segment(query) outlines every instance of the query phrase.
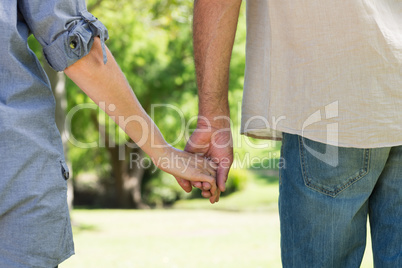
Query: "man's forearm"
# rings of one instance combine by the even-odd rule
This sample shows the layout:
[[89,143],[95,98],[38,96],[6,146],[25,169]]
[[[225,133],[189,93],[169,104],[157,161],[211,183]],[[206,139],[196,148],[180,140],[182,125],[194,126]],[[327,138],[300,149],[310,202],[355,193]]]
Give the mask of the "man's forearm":
[[[229,68],[232,51],[237,25],[241,0],[196,0],[194,6],[194,20],[193,31],[194,53],[198,87],[199,93],[199,115],[207,118],[213,124],[214,119],[218,116],[229,116],[228,94],[229,74]],[[227,120],[218,120],[222,122]]]

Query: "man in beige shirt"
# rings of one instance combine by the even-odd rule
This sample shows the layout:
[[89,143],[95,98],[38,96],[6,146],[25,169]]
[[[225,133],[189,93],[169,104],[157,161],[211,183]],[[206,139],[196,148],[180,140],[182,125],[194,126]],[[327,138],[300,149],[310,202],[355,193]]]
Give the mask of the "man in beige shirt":
[[[247,4],[247,39],[245,81],[242,115],[242,134],[263,138],[282,140],[281,156],[284,166],[280,171],[280,191],[279,206],[281,226],[282,263],[284,267],[359,267],[366,245],[366,222],[369,215],[375,267],[402,267],[402,108],[402,2],[394,0],[352,0],[348,1],[316,0],[248,0]],[[228,101],[228,72],[241,0],[196,0],[194,11],[194,50],[199,92],[199,117],[197,129],[187,144],[187,151],[202,153],[218,163],[217,184],[222,192],[233,157],[232,155]],[[202,188],[204,197],[210,196],[208,184],[195,183],[196,187]],[[191,187],[189,182],[177,179],[186,191]]]

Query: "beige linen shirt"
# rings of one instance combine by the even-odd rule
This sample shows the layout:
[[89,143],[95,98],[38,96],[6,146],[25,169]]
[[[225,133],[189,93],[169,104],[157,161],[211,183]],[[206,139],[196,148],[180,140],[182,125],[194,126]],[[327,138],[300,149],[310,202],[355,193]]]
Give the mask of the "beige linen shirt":
[[247,135],[261,138],[280,139],[283,132],[301,135],[316,141],[338,146],[362,148],[384,147],[402,145],[402,0],[349,0],[345,1],[319,0],[247,0],[247,35],[246,64],[241,133]]

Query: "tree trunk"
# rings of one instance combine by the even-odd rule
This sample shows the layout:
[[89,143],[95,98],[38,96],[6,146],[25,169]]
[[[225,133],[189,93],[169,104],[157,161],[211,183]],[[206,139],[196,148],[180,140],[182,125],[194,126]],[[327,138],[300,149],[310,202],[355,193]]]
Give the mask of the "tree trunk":
[[[42,64],[49,78],[56,103],[55,116],[56,124],[60,133],[62,140],[65,157],[68,164],[68,159],[67,155],[68,147],[67,145],[68,141],[66,133],[65,124],[65,118],[67,106],[66,87],[66,78],[63,72],[56,72],[50,67],[45,60]],[[71,211],[73,205],[73,200],[74,196],[73,189],[73,183],[70,178],[67,182],[68,188],[67,193],[68,201],[68,205]],[[70,171],[70,176],[72,174]]]
[[[125,189],[131,192],[131,197],[134,204],[137,208],[141,209],[150,208],[145,204],[143,203],[142,198],[142,193],[141,189],[143,177],[145,171],[145,167],[141,165],[130,165],[131,158],[129,156],[128,160],[129,160],[127,167],[127,177],[125,183]],[[141,161],[145,156],[143,151],[139,148],[133,148],[130,153],[135,153],[139,160],[139,164]]]
[[125,181],[127,176],[126,173],[126,160],[119,160],[119,153],[121,150],[125,150],[125,145],[115,146],[117,147],[111,147],[110,144],[107,147],[110,157],[112,166],[112,170],[115,186],[115,198],[117,206],[121,208],[127,208],[132,207],[130,200],[130,194],[125,188]]
[[[114,180],[114,193],[116,205],[121,208],[149,208],[142,202],[142,197],[141,188],[143,176],[145,170],[144,166],[137,163],[142,163],[142,159],[144,158],[144,152],[139,148],[130,148],[127,144],[117,145],[114,141],[110,140],[110,136],[105,125],[100,126],[97,113],[91,113],[91,119],[92,121],[98,129],[100,137],[102,138],[109,154],[112,168],[112,173]],[[135,155],[136,164],[132,164],[132,156]]]
[[[131,149],[124,144],[116,147],[107,146],[111,158],[113,174],[115,183],[115,194],[117,206],[123,208],[149,208],[142,202],[142,197],[141,188],[143,176],[145,170],[143,166],[139,165],[134,165],[130,166],[130,154],[134,153],[139,161],[144,158],[144,152],[139,148],[133,148]],[[126,152],[122,161],[119,156],[122,152]]]

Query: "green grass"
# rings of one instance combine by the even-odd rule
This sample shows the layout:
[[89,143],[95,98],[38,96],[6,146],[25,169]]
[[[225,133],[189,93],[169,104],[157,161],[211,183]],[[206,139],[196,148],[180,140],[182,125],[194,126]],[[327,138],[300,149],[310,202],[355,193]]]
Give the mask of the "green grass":
[[243,213],[197,210],[155,210],[151,211],[107,210],[77,210],[72,213],[73,220],[77,225],[74,229],[76,249],[76,255],[58,267],[62,268],[73,267],[97,268],[102,267],[144,267],[148,268],[181,267],[226,267],[230,268],[259,267],[280,267],[278,244],[270,241],[279,241],[279,234],[276,228],[278,220],[277,216],[267,213]]
[[279,193],[277,184],[278,180],[276,177],[270,177],[256,176],[249,180],[245,190],[231,194],[231,195],[221,198],[219,202],[212,205],[204,199],[182,200],[175,203],[174,208],[177,209],[198,209],[221,210],[227,211],[250,212],[277,212],[277,201]]
[[[280,256],[280,244],[279,221],[277,206],[278,190],[278,181],[272,172],[267,173],[257,169],[244,190],[222,198],[218,204],[210,205],[205,199],[187,200],[178,202],[172,209],[162,210],[89,210],[79,209],[72,212],[73,229],[75,238],[76,254],[58,267],[63,268],[99,268],[106,267],[121,268],[125,267],[154,268],[196,268],[200,267],[217,268],[249,268],[281,267]],[[361,267],[366,268],[372,267],[370,241]]]

